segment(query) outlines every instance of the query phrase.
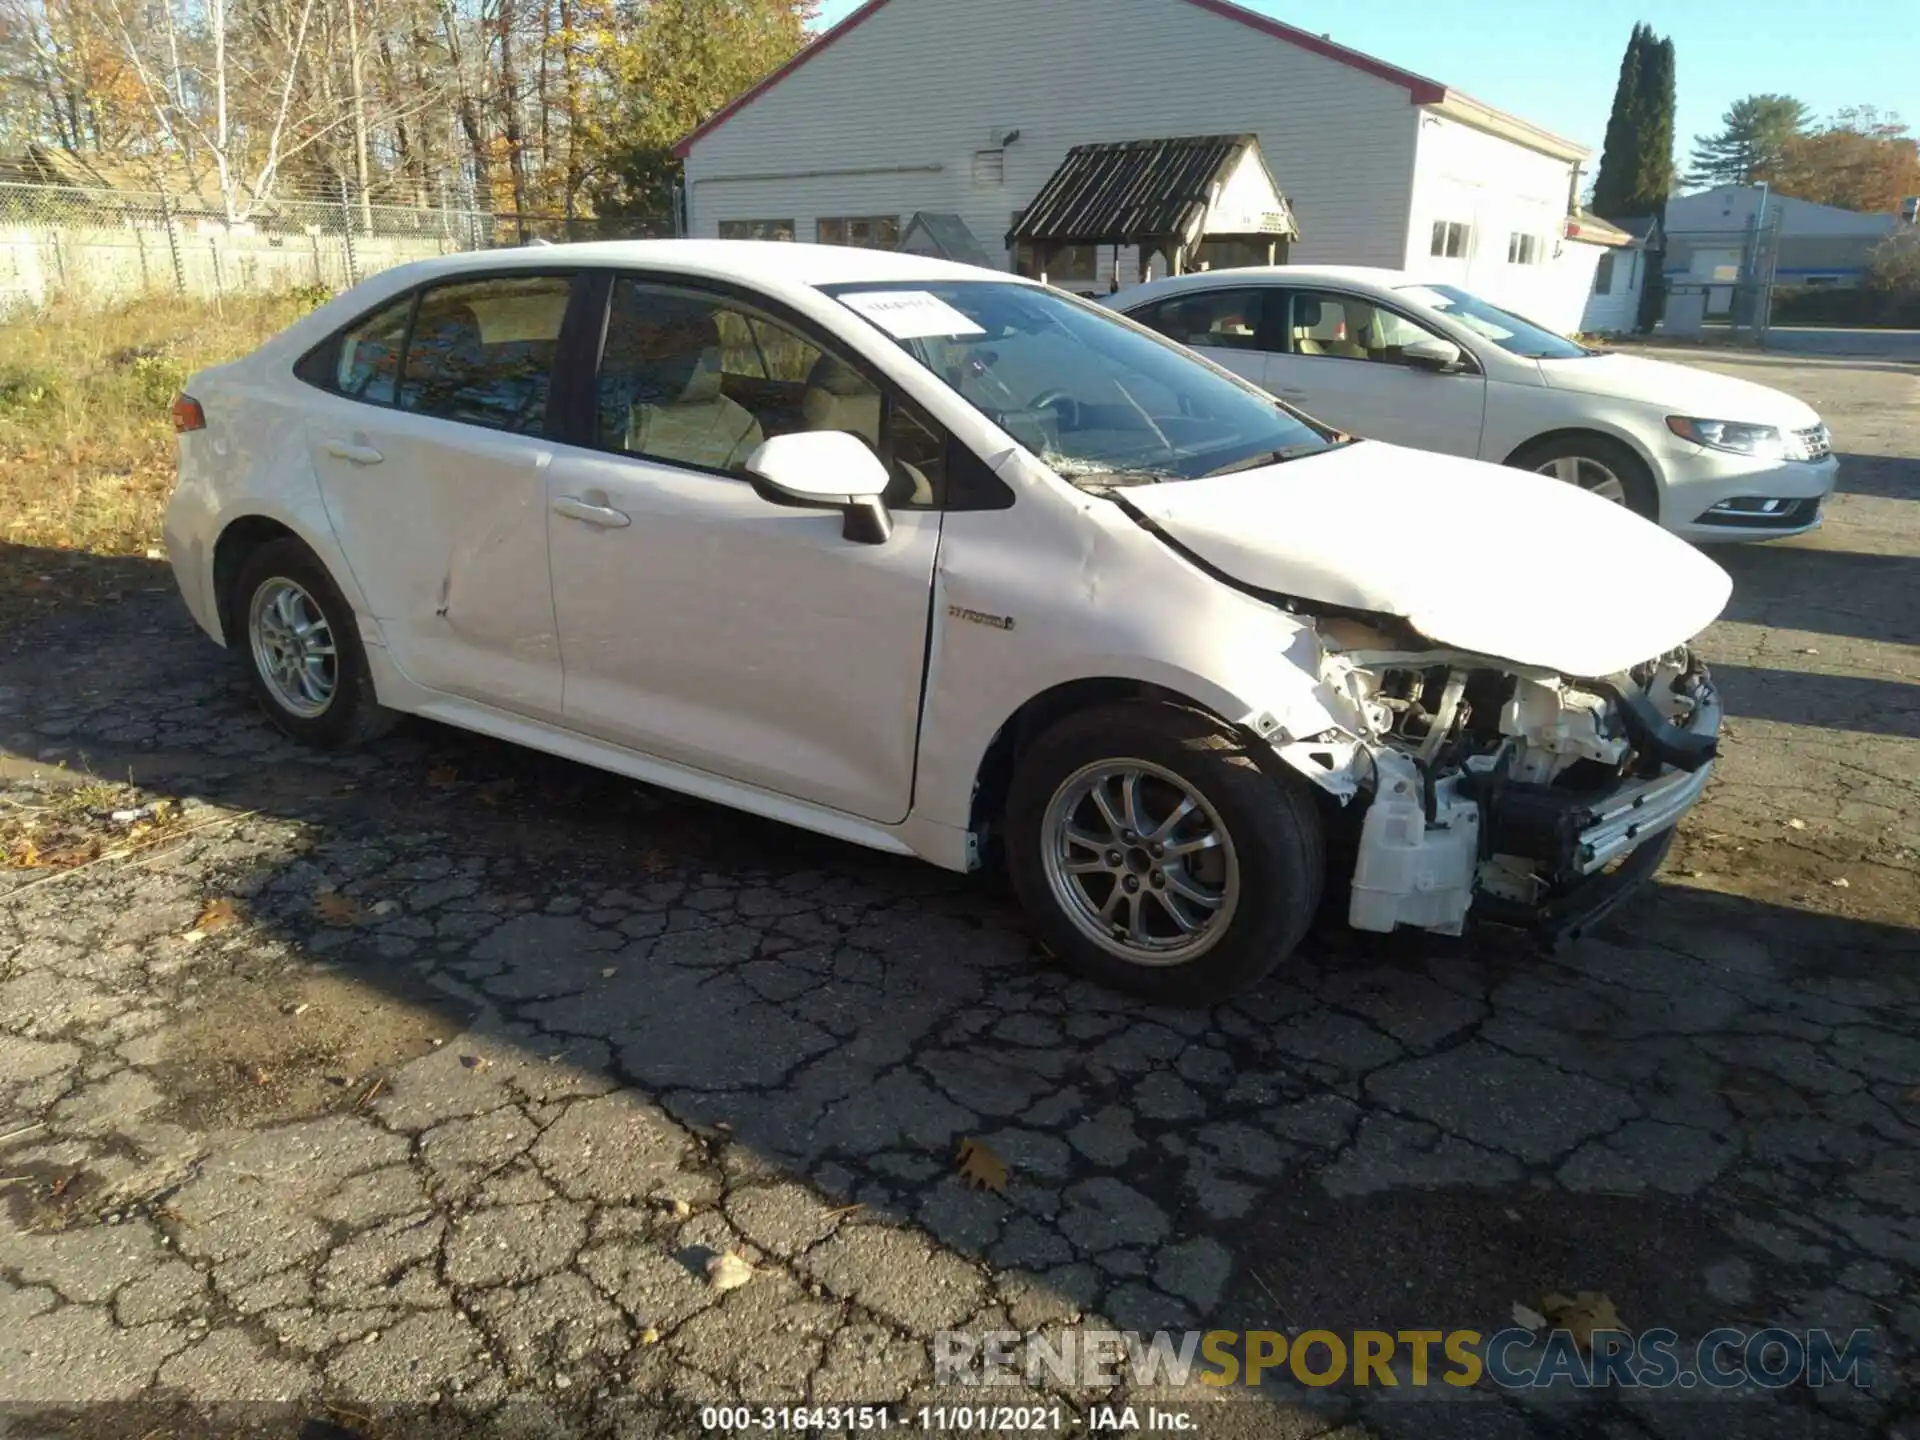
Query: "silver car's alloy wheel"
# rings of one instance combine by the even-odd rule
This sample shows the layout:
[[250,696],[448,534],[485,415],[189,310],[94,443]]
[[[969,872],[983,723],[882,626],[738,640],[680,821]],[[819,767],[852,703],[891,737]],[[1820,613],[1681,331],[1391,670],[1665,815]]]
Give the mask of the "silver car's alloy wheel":
[[303,719],[314,719],[325,713],[333,701],[338,685],[338,657],[331,628],[320,606],[306,590],[290,579],[278,577],[266,580],[255,591],[249,606],[249,637],[255,665],[273,700],[289,713]]
[[1083,934],[1109,952],[1135,965],[1168,966],[1189,962],[1210,950],[1227,933],[1240,897],[1240,873],[1232,838],[1218,813],[1199,792],[1174,772],[1143,760],[1111,758],[1083,767],[1061,783],[1046,808],[1041,848],[1045,877],[1060,909]]
[[1587,490],[1603,498],[1622,505],[1627,503],[1626,485],[1611,468],[1599,461],[1586,456],[1562,456],[1549,461],[1539,467],[1538,473]]

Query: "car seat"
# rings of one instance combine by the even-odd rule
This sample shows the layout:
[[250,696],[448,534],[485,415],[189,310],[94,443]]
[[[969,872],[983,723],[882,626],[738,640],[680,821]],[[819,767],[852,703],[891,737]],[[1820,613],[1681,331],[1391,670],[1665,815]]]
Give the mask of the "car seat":
[[714,316],[703,308],[659,321],[638,322],[620,343],[610,346],[609,364],[618,377],[613,397],[615,416],[624,406],[624,450],[668,461],[738,471],[765,438],[760,421],[722,392],[723,372],[721,337]]
[[[801,406],[807,431],[844,431],[858,437],[877,454],[881,453],[880,443],[884,397],[862,374],[833,355],[822,354],[811,368]],[[903,461],[895,462],[896,483],[885,496],[889,503],[931,506],[934,500],[933,485],[921,470]]]

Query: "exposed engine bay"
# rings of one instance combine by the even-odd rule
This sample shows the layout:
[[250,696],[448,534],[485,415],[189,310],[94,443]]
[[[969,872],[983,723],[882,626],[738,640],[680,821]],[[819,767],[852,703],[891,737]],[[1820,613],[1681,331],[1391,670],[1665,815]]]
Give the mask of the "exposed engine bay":
[[1331,709],[1352,719],[1339,747],[1322,745],[1315,758],[1326,767],[1339,749],[1360,798],[1360,824],[1348,920],[1357,929],[1380,932],[1407,925],[1455,935],[1462,930],[1470,908],[1519,923],[1564,910],[1645,844],[1664,839],[1704,788],[1717,748],[1720,709],[1707,670],[1684,646],[1603,680],[1574,680],[1473,655],[1418,646],[1355,620],[1323,619],[1321,679],[1332,695]]

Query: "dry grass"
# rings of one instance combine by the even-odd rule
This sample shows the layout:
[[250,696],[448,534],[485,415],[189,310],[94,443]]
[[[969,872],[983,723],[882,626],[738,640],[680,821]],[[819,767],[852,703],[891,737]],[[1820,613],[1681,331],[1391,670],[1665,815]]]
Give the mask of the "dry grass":
[[[61,306],[0,324],[0,629],[64,602],[97,603],[128,582],[129,568],[90,561],[89,557],[156,557],[161,544],[161,517],[174,477],[174,443],[167,409],[188,375],[201,368],[243,354],[311,308],[319,296],[296,294],[228,298],[223,305],[176,297],[147,297],[104,312]],[[73,552],[71,562],[46,551]]]

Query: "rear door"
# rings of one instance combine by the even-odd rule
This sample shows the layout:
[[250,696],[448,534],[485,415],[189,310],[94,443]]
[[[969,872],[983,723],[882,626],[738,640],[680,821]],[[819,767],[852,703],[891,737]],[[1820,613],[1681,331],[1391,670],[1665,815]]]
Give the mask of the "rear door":
[[1472,458],[1480,456],[1486,399],[1486,379],[1470,356],[1463,352],[1461,368],[1447,374],[1412,364],[1404,356],[1404,346],[1421,339],[1446,339],[1395,308],[1354,292],[1301,288],[1274,292],[1278,306],[1287,306],[1284,353],[1269,356],[1266,385],[1274,394],[1318,419],[1357,436]]
[[303,364],[303,377],[322,387],[306,422],[312,460],[336,536],[394,662],[416,684],[555,721],[563,714],[562,680],[547,552],[545,474],[555,453],[546,433],[554,361],[576,281],[572,275],[514,273],[460,279],[426,288],[350,328]]
[[1133,312],[1131,317],[1257,385],[1268,386],[1270,360],[1283,343],[1284,298],[1279,290],[1257,286],[1226,286],[1181,292]]

